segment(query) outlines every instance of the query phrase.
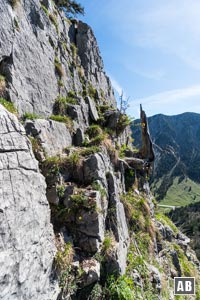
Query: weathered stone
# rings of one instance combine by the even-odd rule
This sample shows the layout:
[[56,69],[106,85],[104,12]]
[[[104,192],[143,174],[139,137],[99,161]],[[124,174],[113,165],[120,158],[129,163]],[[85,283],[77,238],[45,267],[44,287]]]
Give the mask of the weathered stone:
[[72,145],[72,138],[69,130],[64,123],[58,122],[51,120],[39,119],[35,119],[37,120],[27,120],[24,125],[26,130],[27,135],[32,135],[33,137],[37,137],[40,142],[40,144],[47,155],[48,156],[53,156],[62,153],[64,148],[68,147]]
[[180,276],[182,275],[181,268],[178,255],[176,251],[174,250],[175,251],[171,251],[170,254],[171,255],[173,264],[176,269],[178,273],[178,277],[182,277]]
[[99,50],[96,39],[91,28],[86,24],[80,21],[77,24],[76,43],[78,50],[78,54],[80,58],[82,67],[84,68],[84,72],[86,77],[91,84],[95,88],[99,91],[99,94],[103,94],[100,92],[103,92],[104,96],[110,104],[112,104],[116,106],[116,102],[110,80],[105,74],[103,67],[103,62]]
[[88,125],[88,114],[89,114],[88,110],[88,106],[82,101],[81,105],[76,105],[68,104],[67,109],[67,113],[72,119],[76,121],[81,129],[85,129]]
[[90,184],[91,183],[96,180],[99,180],[102,184],[105,189],[107,186],[106,173],[109,171],[110,167],[110,162],[107,156],[102,153],[97,153],[93,155],[92,155],[85,160],[83,166],[84,173],[85,177],[85,182]]
[[103,242],[105,230],[105,219],[103,214],[103,210],[101,200],[101,196],[100,192],[96,191],[90,191],[83,194],[88,198],[88,202],[89,204],[92,200],[95,204],[95,208],[87,210],[83,209],[79,209],[77,214],[76,215],[76,231],[77,231],[79,235],[78,244],[80,248],[84,249],[84,251],[89,252],[97,252],[99,249],[101,243]]
[[73,137],[73,144],[76,146],[82,146],[83,143],[85,138],[84,135],[84,133],[82,129],[78,128],[77,128],[76,132]]
[[155,289],[160,293],[161,291],[162,286],[161,285],[161,277],[160,273],[158,269],[152,265],[150,266],[149,267],[149,268],[151,276],[151,281]]
[[38,164],[34,157],[29,140],[26,138],[24,128],[20,125],[15,116],[9,113],[0,105],[0,182],[0,211],[1,209],[0,228],[1,237],[0,244],[0,263],[1,267],[0,282],[0,294],[2,300],[35,299],[47,300],[48,299],[57,299],[58,291],[51,280],[52,267],[55,251],[52,226],[50,224],[50,216],[48,204],[45,194],[46,185],[43,176],[39,173]]
[[115,176],[111,173],[109,173],[107,177],[108,181],[109,202],[109,206],[111,210],[111,211],[108,215],[108,220],[107,221],[115,237],[117,243],[116,245],[116,249],[115,256],[116,254],[116,259],[111,262],[112,267],[111,269],[115,272],[120,273],[118,274],[123,274],[125,273],[126,265],[126,261],[127,253],[129,245],[129,236],[127,224],[123,205],[120,201],[120,200],[119,196],[122,191],[120,187],[120,185]]
[[110,128],[114,130],[116,130],[119,119],[120,113],[118,110],[107,110],[104,115],[104,116],[106,120],[106,127]]
[[94,259],[87,259],[82,262],[81,267],[84,273],[83,274],[81,282],[81,287],[89,286],[90,285],[98,281],[99,281],[100,277],[100,263]]
[[97,121],[99,118],[98,113],[94,102],[88,95],[85,99],[88,104],[89,108],[89,113],[90,117],[93,121]]
[[172,241],[172,239],[174,236],[174,234],[172,230],[169,226],[165,226],[160,222],[157,221],[156,224],[157,227],[161,234],[162,234],[164,240],[165,239],[169,241]]

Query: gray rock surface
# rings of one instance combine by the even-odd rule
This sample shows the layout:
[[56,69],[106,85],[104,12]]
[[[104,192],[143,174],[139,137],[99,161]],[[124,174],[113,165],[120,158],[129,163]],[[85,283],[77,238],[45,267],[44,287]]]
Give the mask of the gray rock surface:
[[86,259],[88,260],[84,260],[81,266],[82,269],[84,273],[83,275],[82,282],[82,286],[87,286],[93,284],[98,281],[99,281],[100,277],[100,263],[94,259]]
[[79,22],[77,28],[76,40],[76,44],[78,49],[78,55],[80,56],[81,64],[84,69],[86,78],[91,82],[92,86],[94,86],[99,92],[103,91],[104,96],[110,104],[116,105],[116,101],[114,97],[113,88],[112,90],[110,79],[105,75],[103,63],[97,43],[96,39],[91,28],[86,24],[82,22]]
[[72,139],[70,131],[66,126],[64,123],[59,122],[51,120],[39,119],[35,119],[37,120],[27,120],[24,125],[26,130],[27,135],[30,135],[38,139],[43,149],[47,156],[54,156],[63,152],[63,149],[72,145]]
[[121,182],[117,180],[117,178],[110,172],[107,177],[108,179],[109,204],[110,211],[111,211],[108,215],[108,223],[115,237],[117,243],[116,246],[116,254],[115,252],[116,257],[112,264],[112,267],[114,271],[120,274],[125,274],[127,253],[129,245],[129,235],[125,213],[123,204],[120,201],[120,194],[122,193],[122,189]]
[[109,158],[103,153],[96,153],[96,154],[89,156],[89,158],[84,161],[83,169],[84,169],[85,180],[87,183],[91,183],[96,180],[99,180],[106,189],[107,187],[106,172],[108,172],[109,171],[111,166],[110,163]]
[[88,103],[89,109],[89,113],[90,117],[93,121],[97,121],[99,118],[98,113],[94,102],[88,95],[86,98],[86,102]]
[[[84,195],[87,199],[88,205],[94,204],[95,208],[91,209],[80,208],[75,212],[74,221],[75,225],[73,231],[74,240],[76,241],[76,245],[86,253],[94,253],[98,251],[104,239],[105,229],[105,219],[103,213],[104,206],[103,208],[102,202],[101,195],[99,191],[84,191]],[[71,230],[72,224],[71,221],[68,225],[68,229]],[[72,206],[71,209],[73,211]]]
[[[73,90],[81,94],[83,89],[83,81],[86,81],[97,89],[101,95],[101,91],[108,98],[110,102],[115,103],[113,91],[110,82],[103,69],[103,65],[98,48],[96,40],[90,27],[86,23],[78,22],[77,26],[66,20],[64,13],[60,11],[55,14],[55,8],[53,3],[47,0],[45,4],[48,10],[48,14],[42,9],[40,1],[36,0],[28,1],[20,1],[14,9],[8,1],[0,0],[0,13],[1,25],[0,38],[1,42],[0,47],[0,64],[1,62],[0,72],[5,75],[8,83],[7,90],[9,98],[14,102],[20,114],[27,112],[34,112],[42,116],[49,116],[52,112],[54,101],[59,94],[64,95]],[[55,57],[60,64],[61,72],[56,71],[55,62]],[[62,81],[62,86],[58,83]],[[82,69],[82,75],[79,74]],[[55,22],[52,21],[54,17]]]
[[24,128],[19,123],[16,117],[8,112],[0,105],[0,210],[0,232],[1,236],[0,243],[0,298],[3,300],[33,300],[37,299],[44,300],[52,300],[57,298],[58,291],[50,279],[55,251],[52,226],[50,223],[50,213],[47,200],[45,194],[46,185],[43,176],[39,173],[38,164],[32,152],[30,142],[26,137]]

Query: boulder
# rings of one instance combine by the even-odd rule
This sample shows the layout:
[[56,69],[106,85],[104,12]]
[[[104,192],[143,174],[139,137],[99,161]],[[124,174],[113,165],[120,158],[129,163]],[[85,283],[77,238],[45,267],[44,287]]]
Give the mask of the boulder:
[[69,130],[64,123],[59,122],[51,120],[39,119],[35,119],[37,120],[27,120],[24,125],[26,130],[27,135],[31,135],[39,140],[40,144],[47,156],[54,156],[62,153],[64,148],[69,147],[72,145],[72,139],[71,134]]

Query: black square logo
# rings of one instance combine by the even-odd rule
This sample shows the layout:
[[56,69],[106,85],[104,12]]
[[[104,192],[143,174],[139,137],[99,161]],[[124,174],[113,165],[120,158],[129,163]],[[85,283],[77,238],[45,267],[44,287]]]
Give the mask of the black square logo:
[[175,277],[174,280],[174,294],[177,295],[195,295],[195,278],[193,277]]

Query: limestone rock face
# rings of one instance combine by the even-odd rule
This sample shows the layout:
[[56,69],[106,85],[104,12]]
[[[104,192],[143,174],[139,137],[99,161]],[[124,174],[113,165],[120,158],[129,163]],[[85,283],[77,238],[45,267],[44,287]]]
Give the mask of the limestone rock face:
[[103,91],[106,98],[110,104],[116,105],[116,101],[111,87],[111,83],[109,78],[105,75],[103,62],[100,53],[97,43],[96,39],[91,28],[86,24],[82,22],[78,22],[76,40],[78,51],[81,61],[81,63],[84,69],[86,77],[90,80],[92,84],[99,89],[99,92]]
[[53,106],[56,98],[59,94],[65,96],[70,91],[74,90],[81,95],[87,80],[87,85],[93,86],[96,90],[98,95],[102,94],[109,99],[110,103],[115,104],[114,96],[110,81],[103,70],[103,66],[96,40],[92,31],[88,25],[81,22],[74,24],[67,20],[63,12],[59,11],[56,12],[54,5],[50,0],[43,2],[46,6],[46,11],[39,0],[27,1],[19,1],[15,7],[12,7],[9,1],[0,0],[0,13],[1,25],[0,38],[1,42],[0,47],[0,74],[5,75],[7,82],[7,92],[8,96],[17,108],[20,114],[27,112],[34,112],[42,116],[48,116],[52,114]]
[[43,176],[39,173],[38,164],[32,152],[30,142],[26,137],[24,128],[19,123],[16,117],[8,112],[0,105],[0,182],[0,232],[1,236],[0,243],[0,291],[1,299],[6,300],[33,299],[50,300],[57,298],[57,291],[56,286],[50,280],[55,249],[53,238],[53,230],[50,221],[50,213],[48,203],[45,194],[46,185]]
[[41,146],[47,155],[48,156],[53,156],[57,154],[62,153],[63,149],[72,145],[72,137],[69,130],[64,123],[57,122],[52,120],[38,119],[32,121],[31,120],[27,120],[24,126],[28,135],[32,135],[33,137],[37,138]]

